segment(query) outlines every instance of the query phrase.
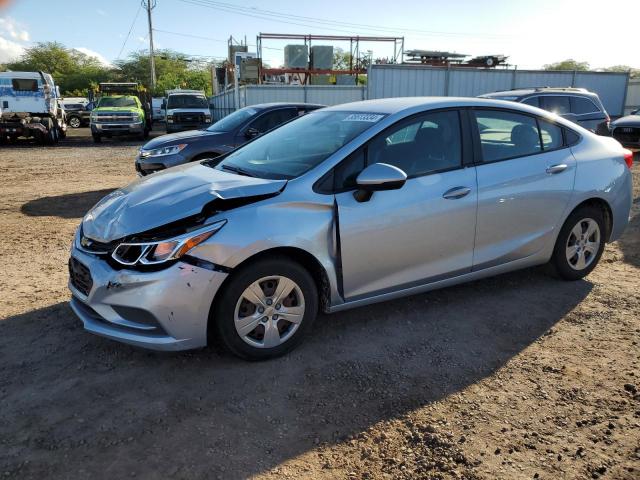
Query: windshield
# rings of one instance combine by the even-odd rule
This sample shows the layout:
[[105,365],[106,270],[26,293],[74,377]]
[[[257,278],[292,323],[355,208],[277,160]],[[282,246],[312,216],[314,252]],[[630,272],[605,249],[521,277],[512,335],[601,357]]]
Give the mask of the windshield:
[[101,108],[106,107],[137,107],[135,99],[130,97],[104,97],[99,100],[97,107]]
[[178,95],[171,95],[168,97],[167,108],[168,109],[185,108],[201,108],[205,109],[208,108],[208,105],[206,97],[202,95],[189,95],[182,94]]
[[340,148],[383,118],[382,114],[333,111],[318,111],[306,115],[288,123],[262,136],[229,154],[216,168],[231,171],[251,176],[273,179],[291,179],[299,176],[321,163]]
[[234,112],[213,124],[206,130],[213,132],[224,132],[233,131],[247,120],[257,114],[259,110],[249,107],[245,107]]

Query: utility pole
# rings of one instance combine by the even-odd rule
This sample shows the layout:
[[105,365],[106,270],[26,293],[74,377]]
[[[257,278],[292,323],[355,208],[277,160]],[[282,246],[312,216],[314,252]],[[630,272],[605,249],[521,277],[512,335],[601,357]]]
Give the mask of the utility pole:
[[156,5],[156,0],[142,0],[142,6],[147,9],[148,23],[149,36],[150,48],[150,82],[151,90],[155,89],[156,83],[155,61],[154,56],[153,32],[151,11]]

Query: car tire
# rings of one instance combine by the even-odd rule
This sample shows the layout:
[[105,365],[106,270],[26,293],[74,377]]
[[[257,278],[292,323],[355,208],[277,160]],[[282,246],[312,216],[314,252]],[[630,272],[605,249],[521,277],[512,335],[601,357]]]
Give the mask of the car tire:
[[[318,309],[318,292],[316,283],[310,274],[304,267],[284,256],[275,256],[251,263],[234,272],[215,301],[211,311],[210,326],[227,349],[239,357],[250,360],[263,360],[280,356],[290,351],[300,343],[316,318]],[[280,288],[284,288],[284,294],[290,292],[287,296],[279,295]]]
[[69,119],[68,123],[72,128],[76,129],[81,127],[81,123],[82,123],[80,118],[76,116],[71,116]]
[[100,134],[93,133],[92,135],[94,143],[100,143],[102,142],[102,138]]
[[602,210],[595,206],[583,206],[571,213],[561,229],[557,239],[551,261],[556,273],[563,279],[571,281],[579,280],[589,274],[597,265],[603,252],[606,240],[606,225]]

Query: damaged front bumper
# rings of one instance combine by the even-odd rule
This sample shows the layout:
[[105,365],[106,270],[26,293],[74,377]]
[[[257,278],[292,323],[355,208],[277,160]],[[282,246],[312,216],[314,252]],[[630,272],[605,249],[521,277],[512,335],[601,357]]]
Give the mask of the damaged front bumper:
[[71,253],[69,287],[72,293],[71,307],[84,324],[84,328],[91,333],[136,346],[155,350],[172,351],[198,348],[206,345],[209,313],[213,299],[228,274],[195,264],[177,262],[162,270],[144,272],[135,270],[115,269],[102,257],[81,251],[74,243]]

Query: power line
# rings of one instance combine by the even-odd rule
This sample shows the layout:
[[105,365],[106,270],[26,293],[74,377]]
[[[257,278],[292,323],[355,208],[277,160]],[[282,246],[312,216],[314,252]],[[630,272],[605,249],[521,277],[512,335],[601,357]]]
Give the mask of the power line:
[[[312,26],[312,25],[296,23],[294,21],[300,21],[317,24],[322,24],[323,28],[336,30],[338,29],[326,27],[326,25],[334,25],[352,28],[357,28],[389,32],[397,32],[398,30],[431,36],[452,36],[473,37],[504,38],[504,35],[481,33],[434,31],[401,27],[397,28],[356,23],[305,16],[290,14],[286,14],[271,10],[252,8],[211,0],[180,0],[186,3],[189,3],[228,12],[265,19],[264,16],[273,21],[285,23],[290,23],[303,26]],[[293,22],[282,20],[280,19],[293,20]]]
[[119,53],[116,59],[117,60],[119,59],[126,44],[129,38],[136,21],[138,17],[140,11],[143,5],[139,5],[135,15],[132,23],[125,39],[123,43]]
[[[154,28],[153,30],[156,32],[159,32],[167,34],[185,37],[192,38],[201,39],[215,42],[228,43],[228,40],[217,39],[209,37],[203,36],[198,35],[188,34],[177,32]],[[267,47],[263,47],[263,49],[267,49],[274,50],[283,51],[283,48]],[[251,44],[246,45],[249,46],[255,46],[257,45]],[[224,58],[222,57],[216,57],[219,58]]]

